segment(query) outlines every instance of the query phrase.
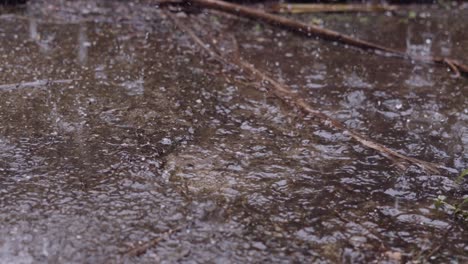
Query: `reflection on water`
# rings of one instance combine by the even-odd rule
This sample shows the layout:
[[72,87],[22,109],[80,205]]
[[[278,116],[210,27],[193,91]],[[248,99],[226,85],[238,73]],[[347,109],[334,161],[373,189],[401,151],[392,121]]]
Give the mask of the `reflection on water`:
[[[452,79],[443,67],[409,63],[393,58],[379,57],[319,40],[307,40],[281,30],[211,14],[194,14],[199,35],[213,40],[229,53],[234,46],[231,37],[224,39],[222,32],[231,32],[239,44],[241,56],[289,85],[314,107],[399,152],[446,166],[439,176],[411,167],[401,170],[384,157],[350,139],[346,134],[323,127],[306,116],[302,116],[253,86],[258,85],[241,73],[224,69],[198,52],[193,43],[156,9],[141,2],[48,1],[31,3],[25,16],[2,16],[0,35],[0,94],[0,263],[35,263],[39,262],[94,263],[214,262],[227,263],[262,262],[348,262],[352,263],[413,261],[466,262],[466,224],[447,213],[435,210],[433,199],[442,194],[454,202],[466,195],[466,183],[459,185],[453,181],[458,171],[468,167],[468,124],[466,79]],[[447,38],[439,38],[434,32],[415,22],[388,23],[396,17],[375,15],[368,18],[372,23],[349,29],[367,39],[378,36],[385,42],[405,46],[408,52],[417,55],[439,53],[466,55],[467,47],[451,46],[450,41],[459,41],[463,25],[448,23],[448,19],[434,15],[425,19],[441,25]],[[326,26],[340,28],[343,24],[354,25],[363,19],[358,16],[341,14],[322,17]],[[123,252],[157,237],[163,238],[140,257],[131,257]],[[461,22],[468,16],[462,11],[451,14]],[[374,27],[394,34],[375,34]],[[193,18],[180,15],[189,24]]]

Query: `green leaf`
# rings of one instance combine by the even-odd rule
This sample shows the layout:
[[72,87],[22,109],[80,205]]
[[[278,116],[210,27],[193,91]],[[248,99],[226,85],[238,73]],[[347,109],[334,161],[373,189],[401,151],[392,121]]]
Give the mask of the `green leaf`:
[[260,24],[258,22],[256,25],[255,23],[254,30],[257,32],[261,32],[262,28]]
[[461,208],[463,206],[466,204],[468,204],[468,197],[464,199],[457,207]]
[[410,11],[408,14],[408,18],[412,19],[416,18],[417,14],[415,11]]
[[438,195],[437,199],[441,201],[444,201],[448,198],[444,195]]
[[362,24],[368,24],[369,20],[369,18],[367,17],[360,17],[359,20]]
[[311,21],[312,24],[317,25],[321,25],[323,24],[323,20],[318,18],[312,18]]
[[441,208],[444,204],[444,199],[445,201],[446,197],[442,195],[439,195],[438,197],[434,199],[434,205],[437,210],[441,209]]
[[463,181],[464,177],[468,175],[468,169],[464,169],[466,170],[463,170],[459,176],[457,177],[456,181],[457,183],[461,183]]

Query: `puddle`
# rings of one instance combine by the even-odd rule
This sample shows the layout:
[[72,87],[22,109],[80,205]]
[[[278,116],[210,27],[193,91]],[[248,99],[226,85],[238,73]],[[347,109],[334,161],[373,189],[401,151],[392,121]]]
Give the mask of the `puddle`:
[[[188,36],[181,32],[156,8],[147,2],[37,1],[20,10],[3,11],[0,15],[0,97],[0,263],[35,263],[39,262],[96,263],[212,262],[221,263],[258,262],[390,262],[402,261],[467,262],[466,223],[434,208],[434,198],[444,194],[450,202],[460,201],[467,193],[466,183],[456,184],[457,172],[468,167],[467,143],[468,139],[467,80],[452,78],[446,68],[381,57],[320,40],[311,40],[265,25],[204,12],[178,17],[196,28],[200,36],[231,53],[235,37],[242,57],[286,84],[315,108],[373,139],[405,155],[445,165],[440,174],[431,174],[412,166],[403,171],[378,153],[361,145],[342,132],[329,129],[292,109],[262,90],[246,75],[222,67],[201,53]],[[319,16],[326,27],[417,53],[431,53],[462,58],[467,57],[466,26],[452,21],[463,21],[468,17],[467,8],[451,12],[438,7],[414,7],[418,12],[432,15],[414,20],[393,16],[343,14]],[[128,256],[128,250],[160,236],[160,241],[138,257]],[[310,17],[302,15],[297,18],[308,22]]]

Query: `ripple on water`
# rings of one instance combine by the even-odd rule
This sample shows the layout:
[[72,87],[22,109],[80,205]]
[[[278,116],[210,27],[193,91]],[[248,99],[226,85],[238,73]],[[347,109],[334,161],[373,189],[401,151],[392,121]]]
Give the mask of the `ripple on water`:
[[[448,76],[445,68],[401,61],[397,58],[375,56],[315,39],[308,39],[249,20],[232,23],[231,18],[203,12],[178,17],[195,28],[200,37],[212,39],[229,54],[235,46],[231,38],[219,33],[232,32],[238,43],[240,55],[291,87],[297,95],[319,110],[361,133],[406,155],[443,164],[447,169],[439,175],[427,173],[413,166],[404,171],[378,153],[364,147],[341,131],[329,129],[267,94],[265,83],[253,83],[245,73],[224,70],[196,50],[189,37],[176,30],[160,11],[140,1],[57,1],[32,1],[25,15],[1,16],[0,51],[3,55],[0,70],[0,224],[0,262],[17,263],[54,262],[210,262],[230,263],[271,262],[325,263],[410,262],[432,254],[435,262],[464,261],[466,257],[465,226],[445,211],[435,211],[433,199],[444,194],[450,203],[462,198],[465,186],[455,184],[456,171],[467,167],[468,156],[464,150],[468,142],[465,82]],[[432,16],[395,23],[395,16],[318,15],[327,27],[403,48],[414,54],[426,54],[439,51],[462,58],[467,49],[461,39],[466,14],[455,9],[448,11],[431,7]],[[158,237],[163,239],[139,258],[126,257],[122,252]],[[423,35],[435,30],[431,24],[442,28],[443,35]],[[311,20],[305,15],[296,18]]]

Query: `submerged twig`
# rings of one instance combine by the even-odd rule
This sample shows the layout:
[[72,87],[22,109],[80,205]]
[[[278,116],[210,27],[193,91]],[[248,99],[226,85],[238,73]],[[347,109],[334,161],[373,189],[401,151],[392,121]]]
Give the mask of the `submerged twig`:
[[395,11],[398,7],[390,5],[366,4],[315,4],[317,3],[309,4],[299,4],[283,3],[279,3],[274,5],[269,9],[273,12],[282,13],[290,13],[294,14],[305,13],[333,12],[378,12]]
[[307,114],[315,117],[323,124],[328,127],[340,130],[354,139],[361,144],[367,147],[375,150],[391,160],[395,160],[405,161],[418,166],[423,169],[430,172],[438,173],[438,165],[403,155],[383,145],[369,139],[355,131],[348,128],[340,122],[315,109],[302,99],[297,97],[287,85],[281,83],[268,76],[268,75],[255,67],[241,58],[235,59],[229,59],[216,52],[201,40],[193,31],[193,30],[184,24],[175,16],[167,12],[166,13],[182,31],[186,32],[194,41],[198,45],[206,52],[217,60],[230,65],[235,66],[244,71],[249,73],[255,77],[268,82],[273,89],[269,89],[274,95],[291,106],[300,109]]
[[457,66],[456,67],[456,62],[451,61],[453,60],[448,59],[444,59],[444,61],[447,65],[454,73],[454,77],[460,77],[460,75],[461,75],[459,70]]
[[160,236],[150,240],[140,245],[134,247],[125,252],[125,254],[132,257],[139,256],[143,255],[148,250],[153,247],[154,247],[160,242],[165,239],[169,236],[177,231],[181,230],[181,228],[177,228],[175,229],[171,229]]
[[291,104],[299,108],[307,114],[309,114],[317,118],[325,125],[331,128],[338,129],[351,137],[366,147],[373,149],[385,156],[388,156],[409,162],[418,166],[425,170],[435,173],[438,173],[437,165],[401,154],[379,143],[373,141],[355,131],[348,128],[340,122],[313,108],[306,102],[302,99],[292,95],[291,90],[284,85],[269,77],[264,73],[244,61],[240,61],[241,65],[257,76],[269,82],[275,89],[275,90],[280,92],[279,98],[283,99],[280,94],[287,94],[292,97]]
[[308,37],[319,37],[324,39],[338,42],[365,50],[377,52],[378,51],[413,61],[446,65],[453,71],[456,67],[455,75],[457,71],[468,76],[468,66],[456,60],[443,57],[431,56],[424,57],[420,56],[413,56],[401,50],[359,39],[331,30],[300,22],[287,18],[272,14],[256,9],[232,3],[216,0],[180,0],[182,1],[167,0],[155,1],[161,5],[168,4],[179,4],[183,3],[188,5],[192,5],[204,8],[212,9],[221,11],[239,16],[257,20],[276,26],[281,27],[299,33]]

